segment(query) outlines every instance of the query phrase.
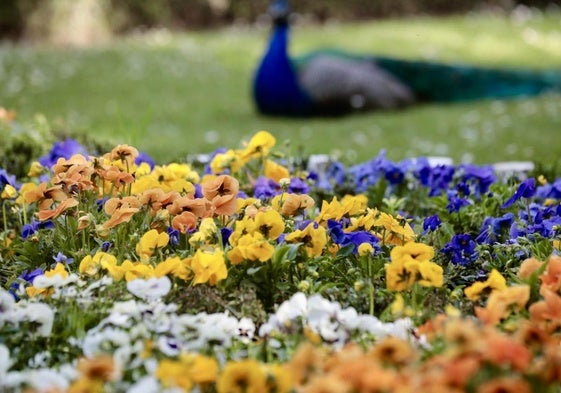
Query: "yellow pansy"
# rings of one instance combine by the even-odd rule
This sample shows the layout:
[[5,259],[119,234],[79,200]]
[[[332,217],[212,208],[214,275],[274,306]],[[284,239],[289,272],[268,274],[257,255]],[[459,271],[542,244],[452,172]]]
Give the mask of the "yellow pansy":
[[259,211],[255,216],[255,230],[260,232],[263,236],[269,239],[274,240],[278,238],[284,231],[285,227],[285,222],[279,212],[271,209],[266,211]]
[[136,253],[142,260],[150,258],[158,248],[165,247],[169,242],[169,235],[165,232],[158,233],[158,230],[152,229],[145,233],[137,244],[136,247]]
[[254,232],[256,233],[243,235],[239,240],[236,247],[239,252],[244,259],[252,261],[256,261],[258,260],[262,262],[268,261],[272,256],[274,252],[274,248],[260,232]]
[[495,290],[501,290],[506,288],[506,279],[495,269],[493,269],[485,281],[479,281],[475,282],[464,290],[465,296],[472,300],[478,300],[482,296],[486,294],[490,293]]
[[204,250],[198,249],[190,262],[190,266],[195,276],[193,282],[194,285],[208,282],[210,285],[214,285],[227,277],[227,268],[225,262],[223,252]]
[[241,152],[241,156],[243,160],[254,158],[263,157],[268,155],[270,150],[276,143],[275,137],[266,131],[259,131],[252,137],[245,149]]
[[286,235],[285,240],[288,243],[303,243],[307,254],[310,257],[320,256],[327,243],[327,232],[325,228],[312,222],[308,224],[304,230],[298,230]]
[[398,245],[393,248],[390,253],[390,257],[392,261],[405,261],[413,259],[417,261],[430,261],[434,256],[434,248],[430,246],[420,243],[411,242],[407,242],[402,246]]
[[4,199],[11,199],[15,198],[18,194],[17,190],[12,185],[8,184],[6,184],[3,189],[0,195],[1,198]]
[[287,168],[269,159],[265,161],[264,169],[264,173],[266,177],[275,181],[275,182],[279,182],[281,179],[290,177],[290,174]]
[[79,273],[88,275],[92,276],[98,273],[99,269],[102,265],[102,263],[112,265],[116,265],[116,258],[112,255],[101,251],[92,256],[88,255],[81,260],[79,267]]

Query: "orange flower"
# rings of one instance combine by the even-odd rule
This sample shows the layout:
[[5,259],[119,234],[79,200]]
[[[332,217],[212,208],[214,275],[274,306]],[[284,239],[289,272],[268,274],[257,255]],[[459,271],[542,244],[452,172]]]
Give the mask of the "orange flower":
[[124,185],[133,183],[135,179],[133,175],[115,166],[109,166],[109,167],[101,171],[101,175],[104,180],[109,182],[113,184],[116,189],[120,188]]
[[120,224],[125,222],[129,222],[132,218],[140,209],[135,207],[121,207],[113,211],[111,217],[107,221],[102,224],[102,228],[106,229],[110,229]]
[[561,297],[549,289],[542,287],[540,291],[544,299],[534,303],[529,307],[530,316],[530,320],[540,325],[544,325],[544,328],[551,333],[561,326]]
[[477,388],[476,392],[479,393],[531,393],[532,391],[531,386],[523,379],[517,376],[511,376],[509,377],[500,377],[484,382]]
[[239,189],[239,184],[236,179],[228,175],[220,175],[202,184],[202,190],[204,197],[211,201],[214,214],[221,215],[231,215],[237,212],[237,196]]
[[490,294],[485,307],[475,307],[475,314],[483,323],[493,325],[499,323],[502,319],[506,318],[508,314],[511,310],[513,306],[517,306],[519,310],[524,308],[530,297],[530,287],[526,285],[508,287],[499,291],[495,291]]
[[40,210],[38,213],[38,217],[40,221],[44,221],[49,219],[53,219],[59,216],[64,212],[69,209],[78,205],[79,203],[75,198],[70,198],[64,200],[58,204],[55,209],[45,210]]
[[141,204],[137,197],[133,196],[128,196],[121,198],[111,198],[106,201],[104,205],[104,210],[107,214],[112,215],[118,210],[122,208],[137,208],[137,211],[141,206]]
[[305,210],[314,206],[315,202],[310,196],[305,194],[300,194],[284,193],[274,197],[271,203],[272,207],[283,215],[286,216],[293,216],[301,213]]
[[47,208],[51,206],[54,201],[61,201],[68,198],[67,194],[62,190],[62,186],[58,185],[47,188],[47,183],[43,182],[36,187],[31,189],[24,193],[24,199],[27,204],[35,202],[39,202],[39,209],[43,208]]
[[546,269],[540,276],[542,284],[542,288],[544,287],[556,292],[561,289],[561,256],[555,255],[551,255],[548,260]]
[[210,204],[208,200],[204,198],[194,198],[191,196],[183,196],[174,200],[171,205],[167,206],[167,210],[173,215],[177,215],[182,212],[187,211],[192,212],[195,216],[199,217],[203,217],[210,208]]
[[392,336],[387,336],[376,343],[374,347],[369,352],[371,356],[378,360],[383,364],[400,366],[416,360],[415,352],[408,341]]
[[518,277],[523,279],[526,280],[528,279],[544,265],[544,262],[538,260],[534,258],[527,258],[529,259],[524,260],[519,268]]
[[485,331],[484,342],[485,351],[480,352],[486,360],[500,366],[509,366],[519,371],[523,371],[528,368],[532,359],[532,355],[529,349],[522,344],[516,341],[511,337],[497,331]]
[[133,147],[126,144],[121,144],[112,149],[112,150],[108,155],[108,159],[112,161],[117,160],[127,164],[129,168],[133,167],[136,157],[138,157],[139,153],[137,149]]
[[158,211],[162,209],[163,204],[162,202],[167,194],[160,188],[152,188],[147,190],[146,190],[138,197],[139,201],[142,205],[147,206],[152,216],[155,216],[158,212]]
[[180,232],[184,234],[195,229],[196,229],[197,225],[198,219],[191,211],[185,211],[180,214],[176,216],[172,219],[172,227]]

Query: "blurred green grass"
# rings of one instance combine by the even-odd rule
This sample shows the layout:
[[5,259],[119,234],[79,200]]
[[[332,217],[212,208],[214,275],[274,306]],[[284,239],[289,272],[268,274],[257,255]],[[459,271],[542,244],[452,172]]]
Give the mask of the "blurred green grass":
[[[0,45],[0,105],[17,111],[19,119],[29,119],[38,113],[44,114],[55,127],[89,134],[109,143],[129,143],[150,154],[159,162],[181,159],[190,154],[207,153],[218,147],[235,147],[258,130],[269,130],[292,154],[302,150],[305,154],[328,153],[348,162],[368,160],[385,148],[389,158],[396,160],[419,155],[450,156],[457,162],[485,163],[510,160],[557,161],[561,155],[561,147],[556,141],[561,129],[561,102],[559,95],[504,101],[486,101],[448,105],[425,105],[399,112],[380,112],[350,116],[338,119],[291,119],[262,117],[255,112],[250,95],[252,74],[266,45],[270,29],[263,27],[233,27],[216,31],[173,34],[163,31],[118,40],[106,46],[84,49],[69,49]],[[358,52],[506,67],[561,68],[561,20],[559,13],[529,13],[506,17],[485,14],[436,18],[376,21],[352,24],[331,23],[323,26],[297,24],[292,33],[291,52],[296,55],[318,47],[336,47]]]

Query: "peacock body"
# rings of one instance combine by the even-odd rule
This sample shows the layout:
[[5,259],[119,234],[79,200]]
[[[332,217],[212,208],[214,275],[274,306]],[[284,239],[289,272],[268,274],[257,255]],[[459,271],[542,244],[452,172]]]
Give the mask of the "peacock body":
[[267,49],[255,74],[253,89],[253,97],[258,110],[263,114],[289,116],[336,115],[357,111],[401,108],[421,102],[456,102],[469,100],[532,96],[550,91],[561,91],[561,72],[557,70],[542,71],[488,68],[457,64],[447,64],[425,61],[413,61],[380,56],[354,54],[336,50],[320,50],[294,59],[290,58],[288,51],[289,39],[288,0],[274,0],[271,7],[274,27]]

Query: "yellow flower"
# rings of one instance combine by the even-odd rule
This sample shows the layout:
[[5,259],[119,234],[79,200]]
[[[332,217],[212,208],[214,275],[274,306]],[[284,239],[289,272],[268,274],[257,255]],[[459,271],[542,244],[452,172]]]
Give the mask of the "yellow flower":
[[229,169],[233,173],[237,173],[243,166],[245,162],[238,153],[233,150],[229,150],[224,153],[219,153],[215,155],[210,164],[211,171],[215,174],[225,173],[224,172]]
[[441,266],[433,262],[423,262],[419,264],[419,271],[421,278],[417,281],[422,285],[428,287],[441,287],[444,281],[443,270]]
[[47,277],[53,277],[53,276],[58,274],[59,275],[63,278],[67,278],[69,275],[68,271],[66,269],[65,265],[61,263],[57,263],[54,269],[52,269],[45,271],[44,275]]
[[245,160],[256,157],[261,157],[269,155],[269,151],[276,143],[276,139],[271,134],[266,131],[259,131],[252,137],[245,149],[241,152],[241,156],[243,160]]
[[219,281],[225,279],[227,276],[227,268],[224,260],[224,256],[222,252],[219,252],[199,249],[196,252],[191,261],[191,268],[195,276],[193,282],[194,285],[208,282],[210,285],[214,285]]
[[134,263],[126,259],[121,265],[121,267],[124,271],[125,278],[127,282],[139,278],[146,279],[154,276],[154,269],[150,266],[143,263],[138,262]]
[[430,261],[434,256],[434,248],[430,246],[420,243],[408,242],[402,246],[397,245],[391,250],[390,255],[392,261],[402,261],[404,262],[412,259],[420,262],[425,261]]
[[256,214],[255,219],[255,229],[261,233],[265,237],[271,240],[277,239],[284,231],[285,227],[285,223],[280,213],[276,211],[271,209],[266,211],[260,211]]
[[207,217],[202,219],[197,232],[192,235],[189,239],[189,244],[194,247],[199,247],[206,244],[215,244],[218,240],[218,229],[215,222],[213,218]]
[[4,199],[11,199],[15,198],[18,194],[17,190],[12,186],[10,184],[6,184],[4,187],[0,196]]
[[252,234],[256,229],[256,225],[254,220],[249,217],[245,216],[240,220],[236,221],[234,230],[229,238],[229,242],[232,246],[236,246],[238,241],[240,237],[246,234]]
[[387,289],[394,291],[401,291],[406,289],[415,282],[417,272],[409,270],[415,265],[410,263],[407,267],[403,261],[393,261],[392,263],[386,264],[385,268],[386,274],[386,285]]
[[467,297],[472,300],[478,300],[482,296],[491,292],[495,290],[502,290],[506,288],[506,279],[495,269],[493,269],[486,281],[478,281],[474,283],[468,287],[464,289],[464,292]]
[[145,233],[137,244],[136,247],[136,252],[140,257],[143,260],[150,258],[158,248],[165,247],[169,242],[169,235],[165,232],[158,233],[158,230],[152,229]]
[[289,178],[290,174],[287,168],[271,160],[266,160],[264,167],[264,173],[266,177],[271,179],[277,182],[284,178]]
[[287,393],[292,391],[294,387],[294,379],[290,371],[286,366],[278,364],[268,364],[264,366],[267,377],[267,392],[283,393]]
[[338,201],[337,197],[333,197],[330,203],[323,199],[320,212],[316,219],[317,222],[325,222],[331,219],[339,221],[345,213],[342,204]]
[[267,379],[264,371],[258,362],[250,359],[245,360],[235,361],[228,362],[225,366],[217,381],[216,388],[218,393],[267,393]]
[[167,259],[157,264],[155,268],[153,273],[155,277],[162,277],[169,274],[178,275],[180,276],[184,274],[183,270],[185,269],[184,265],[179,257],[175,256]]
[[303,243],[307,254],[310,257],[320,256],[327,243],[327,232],[325,228],[313,222],[312,222],[303,230],[297,230],[289,234],[285,237],[286,243]]
[[217,378],[219,368],[217,360],[211,357],[198,354],[185,353],[180,355],[180,361],[187,367],[190,378],[193,382],[199,384],[206,384],[215,382]]
[[83,258],[79,266],[79,272],[86,275],[93,276],[97,274],[102,264],[111,265],[116,265],[116,259],[113,255],[103,252],[97,252],[93,257],[89,255]]
[[37,177],[41,175],[45,169],[39,162],[35,161],[31,163],[31,165],[27,175],[30,177]]
[[365,256],[372,255],[374,251],[374,250],[373,246],[369,243],[365,242],[366,243],[361,243],[358,247],[358,255],[361,256]]
[[385,212],[381,212],[373,224],[373,226],[384,228],[384,242],[391,244],[403,244],[415,240],[415,233],[408,223],[403,220],[400,221]]
[[[271,258],[274,252],[274,246],[268,242],[260,232],[254,232],[256,233],[243,235],[238,242],[236,248],[239,252],[241,257],[245,260],[266,262]],[[237,260],[234,253],[234,261],[231,262],[235,264]]]
[[164,359],[159,363],[155,373],[156,376],[164,387],[168,388],[175,387],[179,387],[186,391],[191,391],[193,384],[189,375],[186,371],[183,362]]

